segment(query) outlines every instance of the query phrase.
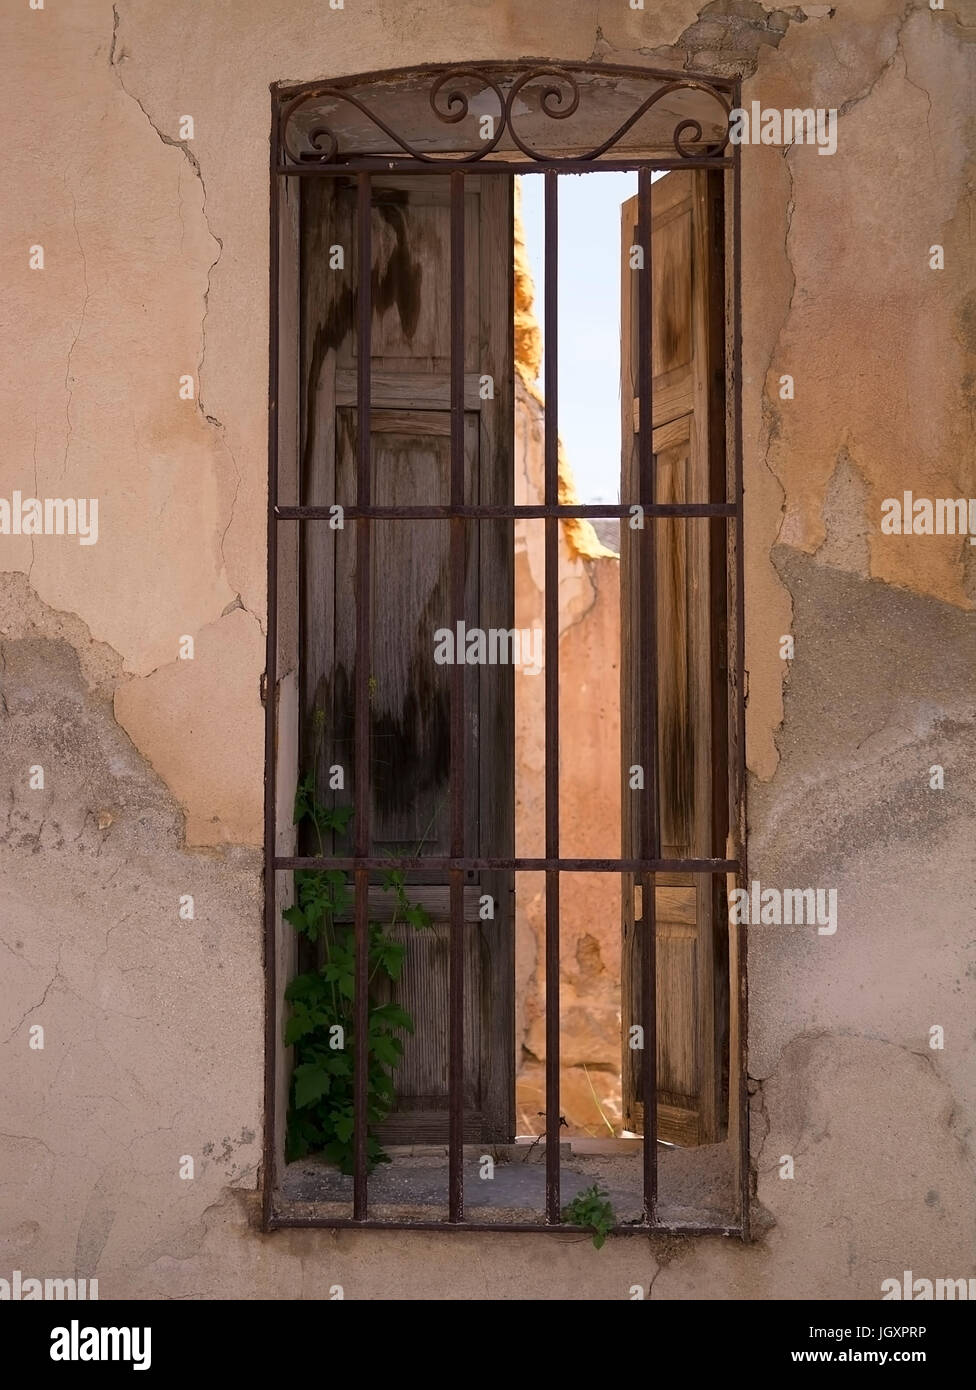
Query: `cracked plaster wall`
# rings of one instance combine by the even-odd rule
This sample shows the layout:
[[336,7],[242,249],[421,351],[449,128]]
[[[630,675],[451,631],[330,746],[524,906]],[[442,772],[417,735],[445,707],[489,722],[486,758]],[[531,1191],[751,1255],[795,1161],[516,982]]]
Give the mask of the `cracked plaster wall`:
[[[881,1278],[901,1273],[972,1275],[973,974],[973,555],[954,538],[880,536],[881,497],[973,495],[972,90],[976,32],[975,6],[856,0],[775,10],[744,0],[574,4],[354,4],[339,12],[298,0],[236,5],[49,0],[45,10],[6,9],[9,200],[4,209],[3,490],[100,498],[100,542],[2,537],[0,753],[6,802],[0,884],[3,1051],[1,1264],[43,1274],[98,1274],[105,1296],[322,1296],[338,1281],[350,1296],[625,1297],[632,1282],[654,1283],[653,1297],[878,1297]],[[268,84],[424,61],[528,55],[617,59],[747,74],[746,103],[840,108],[838,154],[747,146],[743,161],[743,288],[751,871],[764,881],[839,887],[842,918],[836,937],[753,931],[750,959],[753,1144],[766,1226],[759,1241],[611,1242],[601,1253],[574,1238],[260,1234],[251,1228],[261,1129],[260,680],[265,599]],[[181,636],[197,639],[197,664],[176,661]],[[176,139],[182,114],[196,121],[192,151]],[[27,247],[44,244],[45,271],[27,271]],[[930,763],[946,766],[946,791],[928,790]],[[26,789],[31,763],[46,766],[45,791]],[[928,246],[946,246],[946,270],[928,270]],[[178,1181],[181,1154],[197,1156],[195,1181]],[[796,401],[777,399],[781,373],[795,376]],[[926,1047],[931,1023],[946,1027],[945,1051]],[[777,655],[785,632],[798,640],[790,668]],[[798,1160],[793,1183],[776,1176],[784,1152]],[[177,397],[182,374],[198,378],[194,402]],[[28,1029],[43,1022],[45,1051],[28,1050]],[[185,893],[197,902],[193,924],[176,914]]]

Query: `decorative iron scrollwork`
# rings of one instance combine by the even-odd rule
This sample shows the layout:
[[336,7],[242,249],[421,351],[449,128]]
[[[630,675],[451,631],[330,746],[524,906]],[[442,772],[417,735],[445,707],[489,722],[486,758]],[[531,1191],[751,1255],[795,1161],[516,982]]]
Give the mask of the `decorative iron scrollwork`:
[[[489,157],[507,134],[512,144],[530,161],[550,164],[592,162],[606,155],[653,107],[674,92],[700,91],[716,103],[724,130],[722,141],[702,147],[703,128],[698,118],[686,117],[677,122],[670,136],[678,158],[721,158],[728,142],[730,84],[725,80],[613,65],[548,65],[466,66],[378,75],[387,81],[430,78],[429,107],[437,122],[456,126],[470,116],[481,122],[478,142],[463,150],[433,153],[416,147],[350,88],[364,88],[368,79],[318,86],[297,94],[283,109],[280,126],[280,154],[285,165],[339,167],[368,153],[361,149],[342,149],[339,134],[327,124],[317,124],[305,134],[303,146],[296,150],[289,140],[293,121],[298,111],[340,101],[357,110],[373,128],[386,135],[407,160],[446,167],[476,163]],[[548,153],[530,144],[518,127],[526,112],[517,110],[540,80],[546,83],[538,94],[538,112],[553,122],[568,120],[579,110],[586,85],[578,78],[621,78],[653,86],[653,90],[605,140],[575,157]],[[498,109],[474,114],[471,103],[490,94]]]

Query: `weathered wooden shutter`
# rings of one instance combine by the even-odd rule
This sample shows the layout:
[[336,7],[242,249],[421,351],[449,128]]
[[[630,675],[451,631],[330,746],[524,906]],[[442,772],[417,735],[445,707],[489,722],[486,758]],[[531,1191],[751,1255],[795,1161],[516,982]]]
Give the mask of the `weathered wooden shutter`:
[[[434,664],[434,630],[451,627],[448,520],[381,520],[372,522],[371,785],[372,853],[450,855],[450,666]],[[448,179],[436,176],[386,177],[373,178],[371,387],[372,499],[375,505],[450,503],[450,211]],[[356,190],[352,180],[308,180],[303,190],[304,436],[301,497],[308,505],[354,504],[357,437]],[[508,179],[471,177],[465,185],[465,502],[510,505],[513,491],[512,188]],[[514,911],[512,874],[469,873],[465,889],[465,1140],[507,1141],[514,1137]],[[320,522],[306,525],[302,539],[304,669],[302,695],[305,766],[316,762],[320,789],[328,788],[328,767],[343,765],[347,790],[336,801],[349,805],[354,772],[355,612],[355,525],[337,531]],[[448,875],[429,870],[408,875],[409,896],[429,909],[436,924],[429,930],[394,928],[407,950],[396,998],[417,1023],[396,1076],[397,1106],[379,1136],[387,1142],[445,1141],[448,1133]],[[465,853],[477,857],[510,857],[514,852],[513,667],[465,667]],[[466,623],[486,628],[514,626],[512,522],[467,524]],[[494,920],[478,919],[482,894],[494,898]],[[386,900],[378,888],[370,891],[371,913],[382,914]],[[324,711],[324,726],[316,744],[315,710]],[[333,268],[341,246],[345,268]]]
[[[659,785],[662,856],[668,858],[722,857],[725,853],[726,757],[724,623],[725,524],[694,517],[645,520],[656,531]],[[724,429],[721,355],[722,300],[720,194],[705,171],[673,171],[652,185],[653,446],[659,502],[707,502],[724,497]],[[662,874],[657,876],[656,903],[658,1136],[684,1146],[711,1142],[722,1136],[727,1002],[727,927],[720,888],[708,875]],[[642,534],[623,521],[621,536],[621,711],[623,776],[622,805],[624,856],[637,856],[637,798],[648,793],[630,790],[626,770],[642,760],[637,651],[640,605],[652,598],[641,571]],[[630,248],[638,242],[636,197],[622,207],[622,501],[637,499],[639,416],[637,369],[637,295],[647,290],[647,272],[630,268]],[[639,1051],[629,1047],[629,1027],[641,1021],[640,944],[643,906],[632,877],[624,883],[622,925],[623,1112],[625,1126],[639,1133],[644,1128]]]

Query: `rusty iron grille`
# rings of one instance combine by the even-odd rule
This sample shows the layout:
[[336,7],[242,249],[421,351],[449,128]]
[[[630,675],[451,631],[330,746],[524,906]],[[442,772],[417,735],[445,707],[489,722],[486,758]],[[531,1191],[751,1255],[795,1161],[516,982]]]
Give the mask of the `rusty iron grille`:
[[[269,380],[268,624],[266,681],[265,862],[266,1045],[263,1216],[265,1229],[300,1227],[492,1231],[581,1231],[560,1221],[559,890],[562,873],[634,874],[644,905],[639,961],[645,1043],[641,1060],[642,1094],[652,1098],[656,1092],[655,879],[662,872],[746,878],[744,831],[743,511],[741,422],[740,149],[728,141],[729,113],[740,104],[739,80],[605,64],[560,64],[538,61],[398,69],[289,88],[273,85],[270,172],[271,302]],[[371,499],[370,443],[372,310],[370,275],[359,275],[355,309],[358,335],[356,501],[342,508],[357,529],[354,599],[356,655],[370,651],[370,540],[373,521],[440,519],[450,521],[451,622],[464,613],[465,527],[486,519],[545,519],[545,857],[466,857],[464,795],[465,763],[463,665],[452,667],[450,709],[450,856],[423,856],[423,868],[447,872],[450,886],[448,1219],[376,1219],[369,1216],[366,1107],[368,1048],[355,1048],[353,1217],[292,1215],[275,1201],[279,1173],[274,1121],[279,1107],[276,950],[279,928],[275,873],[299,869],[341,869],[353,873],[356,956],[355,1033],[367,1033],[368,874],[373,870],[419,868],[420,858],[370,855],[370,762],[368,662],[357,659],[355,698],[354,852],[347,856],[278,855],[276,828],[279,528],[284,521],[328,523],[331,507],[286,504],[279,499],[280,211],[283,185],[293,178],[355,176],[358,265],[371,265],[371,177],[384,173],[444,175],[450,179],[450,503],[378,506]],[[616,504],[564,505],[559,502],[557,359],[558,184],[560,175],[629,170],[638,176],[638,236],[651,285],[651,173],[682,168],[724,170],[727,290],[726,300],[727,494],[724,501],[658,502],[651,428],[638,430],[639,496]],[[627,518],[636,500],[651,523],[644,528],[645,572],[654,586],[655,517],[724,518],[730,559],[728,683],[732,753],[727,761],[732,858],[662,858],[658,780],[658,648],[655,603],[642,603],[639,664],[646,787],[639,819],[639,856],[606,859],[561,856],[559,803],[558,524],[568,518]],[[545,873],[546,1187],[545,1222],[509,1223],[465,1220],[463,1183],[463,888],[466,872],[494,869]],[[523,505],[471,505],[464,493],[464,199],[466,174],[512,176],[533,172],[544,178],[544,503]],[[677,1225],[657,1218],[657,1105],[644,1104],[643,1219],[615,1227],[615,1233],[749,1234],[745,941],[740,939],[730,991],[738,1010],[737,1038],[730,1050],[729,1069],[739,1079],[735,1223]],[[633,94],[633,108],[594,146],[568,154],[561,130],[588,102],[599,108],[601,84],[621,80]],[[639,295],[637,358],[639,419],[652,422],[652,308],[650,291]],[[373,94],[400,83],[427,99],[417,130],[397,130],[378,109]],[[652,155],[635,153],[626,143],[656,107],[665,112],[666,141],[659,122]],[[704,130],[701,115],[674,114],[674,101],[691,92],[712,104],[714,125]],[[525,110],[533,111],[536,130],[550,122],[556,149],[542,150],[522,130]],[[437,126],[458,132],[449,149],[430,138]]]

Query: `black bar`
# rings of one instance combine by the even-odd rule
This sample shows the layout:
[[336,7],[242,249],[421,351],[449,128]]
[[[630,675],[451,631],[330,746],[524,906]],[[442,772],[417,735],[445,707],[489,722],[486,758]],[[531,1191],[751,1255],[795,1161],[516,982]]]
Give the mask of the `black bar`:
[[[539,68],[548,71],[555,67],[564,72],[596,75],[605,74],[671,83],[677,77],[702,83],[711,88],[735,92],[740,79],[718,75],[643,67],[634,65],[569,61],[555,63],[550,59],[527,56],[515,62],[502,59],[479,61],[474,68],[474,76],[488,73],[505,75]],[[412,76],[434,76],[446,72],[464,74],[465,64],[452,61],[444,61],[380,70],[327,80],[317,79],[292,85],[281,83],[272,84],[271,90],[281,104],[311,98],[334,89],[350,88],[354,90],[378,80],[405,79]]]
[[[560,1221],[560,1110],[559,879],[558,869],[547,869],[545,886],[546,1072],[546,1221],[555,1224]],[[547,515],[545,525],[545,818],[546,858],[559,858],[559,693],[558,670],[559,611],[558,572],[559,523],[554,515]],[[544,491],[547,508],[556,507],[558,497],[558,175],[551,170],[545,174],[544,399]]]
[[272,1218],[277,1165],[276,1134],[277,971],[276,967],[277,919],[277,898],[274,865],[276,850],[276,818],[275,795],[276,767],[277,624],[277,529],[274,510],[278,484],[278,418],[277,414],[279,361],[279,212],[280,182],[273,169],[278,137],[278,107],[273,99],[270,183],[270,229],[269,403],[268,422],[269,480],[267,526],[268,566],[268,605],[265,706],[264,860],[265,914],[265,1002],[264,1115],[262,1193],[262,1218],[265,1229],[269,1229]]
[[511,858],[428,856],[369,856],[365,857],[275,856],[274,869],[322,870],[331,868],[349,870],[361,865],[370,870],[388,869],[449,871],[454,869],[480,871],[545,871],[601,873],[633,873],[656,872],[717,874],[736,873],[742,868],[738,859],[629,858],[603,859],[555,858]]
[[[651,858],[660,856],[657,703],[658,678],[656,553],[658,528],[650,523],[639,534],[638,547],[641,554],[639,597],[639,642],[641,763],[644,771],[644,793],[640,801],[639,842],[642,857]],[[641,873],[642,893],[640,969],[643,1041],[641,1060],[641,1089],[643,1104],[643,1175],[645,1220],[653,1222],[657,1198],[656,949],[656,882],[654,872]],[[652,187],[650,171],[642,170],[638,178],[638,218],[644,257],[638,304],[639,490],[642,505],[653,505],[656,498],[656,460],[653,448],[653,322]]]
[[[745,761],[744,580],[744,499],[741,389],[742,385],[741,220],[741,147],[736,145],[733,164],[733,262],[732,385],[734,444],[734,480],[736,507],[735,531],[736,679],[737,752],[735,769],[729,768],[733,781],[732,823],[736,830],[735,842],[740,850],[741,867],[738,876],[740,886],[744,886],[748,877],[748,847],[745,835],[747,787]],[[738,989],[737,1016],[739,1046],[737,1058],[731,1059],[731,1065],[737,1066],[739,1079],[739,1142],[737,1155],[738,1203],[743,1241],[750,1239],[750,1154],[747,1073],[748,1023],[747,930],[740,926],[737,933],[737,980],[730,984]],[[740,86],[736,84],[734,101],[737,107],[741,99]]]
[[[588,1228],[567,1223],[557,1226],[535,1222],[469,1222],[453,1223],[442,1220],[384,1220],[370,1219],[361,1221],[345,1218],[306,1216],[288,1216],[286,1211],[279,1211],[269,1229],[359,1229],[407,1231],[518,1232],[531,1232],[555,1234],[576,1233],[589,1236],[593,1233]],[[738,1225],[702,1225],[655,1222],[636,1222],[612,1227],[612,1234],[624,1236],[658,1234],[738,1237],[743,1233]]]
[[[463,1135],[464,1059],[463,1054],[464,944],[463,871],[456,868],[450,871],[449,1009],[449,1220],[459,1223],[463,1218]],[[450,235],[451,239],[450,298],[451,334],[451,510],[463,504],[465,479],[464,422],[465,234],[464,173],[454,170],[450,177]],[[465,731],[464,692],[465,666],[456,662],[451,671],[450,723],[451,854],[458,859],[464,855]],[[455,514],[450,521],[451,622],[456,626],[464,617],[466,523]]]
[[[368,1026],[368,873],[362,862],[369,854],[370,721],[368,680],[370,665],[370,521],[368,516],[357,521],[356,548],[355,771],[354,792],[355,864],[355,1037],[354,1104],[354,1219],[366,1218],[368,1195],[367,1162]],[[371,186],[369,173],[358,175],[357,226],[358,241],[357,332],[357,498],[361,505],[368,505],[371,499],[370,374],[372,305],[371,300]]]
[[[684,157],[651,159],[536,161],[496,160],[485,158],[479,161],[467,161],[465,167],[476,175],[487,173],[517,175],[556,173],[632,172],[644,169],[656,172],[694,168],[731,169],[734,160],[728,156],[690,156]],[[365,158],[352,158],[340,165],[296,164],[280,163],[275,167],[278,175],[304,177],[315,176],[334,177],[366,171],[414,175],[446,174],[451,171],[450,161],[445,160],[429,163],[407,159]]]
[[[452,519],[456,516],[474,519],[539,519],[553,517],[562,519],[621,518],[630,516],[632,504],[597,504],[549,505],[544,503],[523,505],[463,504],[457,507],[436,504],[416,505],[381,505],[362,507],[355,504],[343,507],[347,519],[365,518],[391,520]],[[736,502],[705,503],[665,503],[643,504],[645,515],[676,517],[721,517],[736,519]],[[282,506],[276,508],[277,520],[331,520],[333,510],[328,506]]]

